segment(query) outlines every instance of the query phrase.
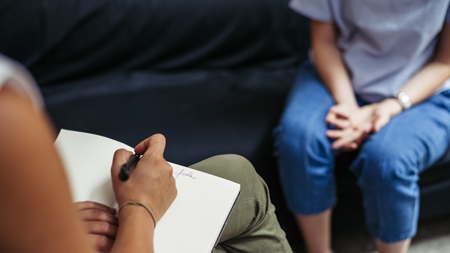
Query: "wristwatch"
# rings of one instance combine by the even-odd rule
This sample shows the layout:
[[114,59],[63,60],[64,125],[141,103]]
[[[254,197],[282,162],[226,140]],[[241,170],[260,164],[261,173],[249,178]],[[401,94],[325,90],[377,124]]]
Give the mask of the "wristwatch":
[[409,109],[411,106],[411,101],[409,96],[404,92],[397,92],[392,96],[392,98],[396,99],[397,103],[398,101],[402,108],[402,111]]

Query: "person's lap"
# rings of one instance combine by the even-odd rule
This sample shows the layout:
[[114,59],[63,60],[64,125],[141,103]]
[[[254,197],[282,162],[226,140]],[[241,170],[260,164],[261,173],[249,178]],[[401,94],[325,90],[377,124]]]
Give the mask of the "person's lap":
[[[359,179],[359,184],[363,191],[368,225],[374,237],[386,241],[396,241],[412,236],[415,232],[418,202],[418,174],[431,165],[446,151],[450,142],[450,91],[432,97],[426,101],[395,117],[379,132],[370,136],[364,144],[357,158],[350,168]],[[294,213],[307,215],[321,212],[333,207],[335,201],[335,191],[333,171],[335,157],[340,151],[331,151],[331,140],[324,135],[328,127],[324,120],[329,109],[334,103],[329,93],[321,83],[317,74],[311,64],[305,64],[292,90],[279,126],[276,130],[276,145],[279,162],[280,175],[289,207]],[[391,233],[398,234],[397,236],[383,236]],[[376,213],[381,209],[383,213]]]
[[415,235],[418,217],[419,199],[419,188],[417,184],[419,174],[432,165],[446,152],[450,143],[450,106],[450,91],[436,95],[391,119],[391,121],[377,133],[370,136],[363,145],[358,156],[349,168],[358,178],[358,183],[365,197],[366,221],[372,235],[377,239],[387,242],[394,242],[406,239]]
[[286,239],[284,231],[280,227],[275,214],[275,207],[271,204],[268,189],[266,184],[256,172],[250,162],[241,156],[233,155],[223,155],[210,158],[190,166],[192,168],[236,182],[241,185],[241,193],[229,219],[217,246],[214,253],[231,252],[237,252],[241,253],[248,252],[292,252],[292,251]]
[[331,149],[331,143],[325,134],[328,127],[324,122],[329,109],[334,103],[326,88],[320,82],[319,77],[310,62],[302,65],[299,75],[291,91],[279,125],[275,130],[275,147],[278,158],[278,166],[280,178],[289,209],[294,213],[306,215],[319,213],[335,205],[336,201],[333,170],[335,153]]

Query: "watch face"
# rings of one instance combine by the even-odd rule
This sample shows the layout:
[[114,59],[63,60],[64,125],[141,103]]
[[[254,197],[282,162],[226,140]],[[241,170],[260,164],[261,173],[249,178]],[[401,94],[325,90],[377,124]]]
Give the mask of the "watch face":
[[406,93],[402,92],[400,92],[394,96],[398,99],[398,100],[402,102],[403,106],[404,111],[405,110],[410,108],[411,106],[411,102],[409,97]]

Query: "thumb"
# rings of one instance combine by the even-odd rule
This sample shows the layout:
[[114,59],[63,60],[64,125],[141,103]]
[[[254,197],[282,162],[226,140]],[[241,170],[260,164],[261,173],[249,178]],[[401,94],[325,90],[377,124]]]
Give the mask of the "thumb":
[[335,113],[338,117],[342,117],[346,119],[348,119],[350,116],[350,111],[348,107],[344,105],[337,105],[330,108],[329,112],[331,112]]
[[135,148],[135,153],[141,155],[159,157],[163,157],[163,154],[165,149],[166,141],[165,137],[161,134],[155,134],[138,144]]
[[375,119],[374,124],[374,125],[373,129],[374,133],[378,132],[380,129],[388,123],[390,118],[388,117],[379,116]]

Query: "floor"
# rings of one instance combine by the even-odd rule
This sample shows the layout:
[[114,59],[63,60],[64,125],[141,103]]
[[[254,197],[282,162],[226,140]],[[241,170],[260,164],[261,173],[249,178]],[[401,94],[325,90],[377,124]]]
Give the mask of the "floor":
[[[339,201],[333,210],[332,225],[332,247],[336,253],[377,253],[375,245],[365,228],[365,221],[362,197],[353,175],[347,170],[341,170],[336,173],[341,173],[337,178],[338,197]],[[450,214],[447,215],[431,219],[423,219],[419,221],[417,234],[413,239],[410,247],[408,253],[450,253]],[[294,218],[284,214],[278,217],[286,232],[288,240],[293,248],[294,253],[306,253],[303,243]],[[340,161],[344,164],[347,161]],[[351,161],[351,157],[347,160]]]
[[[450,215],[448,216],[442,217],[431,220],[420,221],[419,223],[417,235],[413,239],[408,253],[446,253],[450,252]],[[345,233],[339,233],[339,235],[334,235],[333,242],[333,248],[338,253],[372,253],[376,252],[374,244],[367,233],[360,228],[352,231],[348,231]],[[304,253],[306,252],[303,245],[298,245],[293,249],[295,253]]]

